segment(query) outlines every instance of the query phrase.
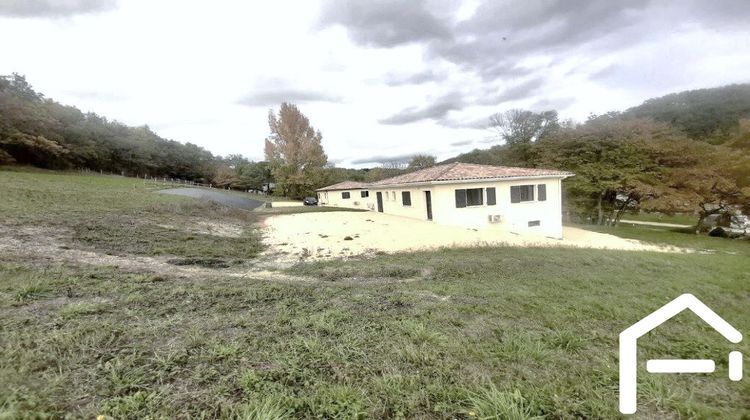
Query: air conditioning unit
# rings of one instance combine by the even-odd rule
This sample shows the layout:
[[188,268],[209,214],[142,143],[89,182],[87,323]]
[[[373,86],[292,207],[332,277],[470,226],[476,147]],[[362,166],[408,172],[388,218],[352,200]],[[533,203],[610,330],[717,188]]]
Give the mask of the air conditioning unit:
[[488,215],[488,222],[491,223],[500,223],[502,222],[502,218],[501,215]]

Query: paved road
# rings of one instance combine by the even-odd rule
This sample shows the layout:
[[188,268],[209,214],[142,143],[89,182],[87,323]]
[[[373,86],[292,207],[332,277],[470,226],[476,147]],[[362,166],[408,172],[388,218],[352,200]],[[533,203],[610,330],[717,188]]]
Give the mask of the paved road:
[[229,206],[236,207],[248,210],[252,210],[264,205],[263,201],[240,197],[235,195],[219,192],[222,190],[210,190],[202,188],[175,188],[157,191],[160,193],[191,197],[206,200]]

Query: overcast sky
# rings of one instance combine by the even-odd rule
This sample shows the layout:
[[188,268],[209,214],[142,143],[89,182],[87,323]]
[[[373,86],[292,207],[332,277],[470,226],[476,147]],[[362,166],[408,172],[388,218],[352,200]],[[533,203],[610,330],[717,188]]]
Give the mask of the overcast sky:
[[490,131],[482,128],[490,114],[512,108],[557,109],[562,117],[583,120],[589,114],[625,109],[646,99],[676,91],[750,81],[750,4],[746,1],[576,1],[534,0],[418,1],[315,1],[63,0],[0,0],[0,74],[23,73],[35,88],[53,99],[133,125],[147,124],[163,137],[198,144],[217,154],[240,153],[252,159],[262,159],[268,109],[288,100],[297,104],[323,134],[323,145],[331,161],[340,166],[372,166],[379,160],[428,152],[442,159],[496,142]]

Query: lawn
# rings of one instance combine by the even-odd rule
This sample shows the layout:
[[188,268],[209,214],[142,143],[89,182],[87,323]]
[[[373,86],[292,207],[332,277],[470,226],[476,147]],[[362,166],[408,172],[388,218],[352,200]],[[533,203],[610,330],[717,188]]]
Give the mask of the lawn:
[[[683,292],[693,293],[746,335],[750,327],[750,243],[654,229],[607,228],[608,233],[701,249],[700,253],[676,254],[569,249],[524,249],[501,247],[380,255],[374,258],[299,264],[272,279],[252,269],[262,258],[263,246],[255,224],[265,215],[229,209],[185,198],[152,193],[153,186],[118,177],[91,177],[68,174],[0,170],[0,228],[15,240],[33,241],[33,231],[57,232],[61,252],[79,250],[118,257],[187,263],[208,258],[224,264],[204,264],[192,271],[151,271],[127,266],[31,257],[22,249],[0,253],[0,418],[80,417],[141,418],[181,417],[266,419],[273,418],[617,418],[617,337],[620,331]],[[750,380],[729,382],[725,357],[731,349],[750,355],[748,339],[733,347],[691,315],[685,313],[640,340],[640,362],[648,358],[712,358],[718,361],[714,375],[653,375],[640,370],[638,415],[642,418],[741,418],[750,416]],[[195,228],[203,220],[231,228],[230,233]]]
[[698,219],[697,215],[682,213],[678,213],[671,215],[660,213],[654,213],[640,212],[638,213],[626,213],[622,215],[621,219],[649,222],[653,222],[673,224],[679,224],[693,226],[697,223]]

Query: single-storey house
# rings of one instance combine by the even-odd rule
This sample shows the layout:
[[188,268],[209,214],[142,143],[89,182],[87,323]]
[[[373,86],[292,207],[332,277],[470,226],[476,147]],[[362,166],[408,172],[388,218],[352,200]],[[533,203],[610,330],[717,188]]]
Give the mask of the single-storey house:
[[532,233],[562,239],[561,180],[574,174],[567,172],[547,169],[506,167],[461,163],[450,163],[408,173],[371,183],[346,181],[317,190],[319,205],[364,209],[444,224],[486,229],[501,229],[519,233]]

